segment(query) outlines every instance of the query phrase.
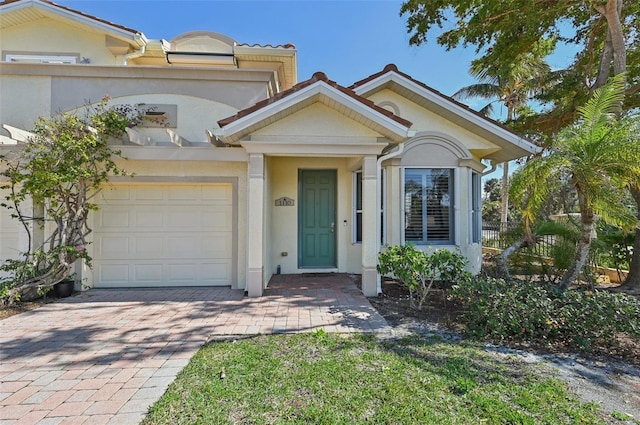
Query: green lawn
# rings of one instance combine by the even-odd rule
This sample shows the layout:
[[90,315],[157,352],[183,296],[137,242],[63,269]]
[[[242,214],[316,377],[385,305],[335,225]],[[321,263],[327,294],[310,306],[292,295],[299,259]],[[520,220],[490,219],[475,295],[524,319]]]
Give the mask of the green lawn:
[[561,381],[543,377],[521,362],[499,362],[491,355],[473,346],[426,341],[416,337],[390,341],[380,340],[373,336],[346,337],[318,332],[313,334],[258,336],[232,342],[216,342],[203,347],[180,374],[164,396],[151,409],[143,424],[447,424],[584,424],[603,423],[595,405],[578,403]]

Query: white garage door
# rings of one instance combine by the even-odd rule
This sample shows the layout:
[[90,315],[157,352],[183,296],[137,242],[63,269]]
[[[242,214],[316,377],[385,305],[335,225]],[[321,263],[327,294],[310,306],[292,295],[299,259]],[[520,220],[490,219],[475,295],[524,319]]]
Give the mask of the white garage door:
[[166,185],[144,184],[118,185],[101,192],[100,209],[95,213],[93,259],[94,287],[120,287],[191,286],[219,286],[232,284],[232,259],[233,231],[232,184],[186,184]]

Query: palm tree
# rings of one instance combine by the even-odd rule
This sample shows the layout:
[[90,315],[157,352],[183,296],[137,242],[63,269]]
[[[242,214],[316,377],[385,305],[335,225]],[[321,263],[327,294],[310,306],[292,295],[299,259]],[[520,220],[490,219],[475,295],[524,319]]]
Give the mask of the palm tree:
[[553,180],[563,173],[567,173],[577,194],[580,217],[580,236],[572,264],[565,273],[560,283],[560,289],[565,290],[573,284],[586,264],[593,235],[596,217],[609,224],[628,229],[633,228],[639,224],[630,205],[625,205],[621,202],[628,187],[637,185],[640,180],[640,121],[637,115],[619,119],[616,115],[624,98],[625,82],[622,74],[615,77],[606,85],[594,91],[593,95],[583,107],[578,108],[578,119],[576,123],[563,129],[552,144],[548,152],[529,161],[513,176],[510,193],[520,206],[525,224],[525,230],[530,225],[547,198]]
[[[464,100],[470,98],[494,99],[478,111],[488,116],[494,112],[494,103],[498,102],[503,103],[507,110],[506,122],[509,123],[515,119],[518,111],[541,89],[543,77],[549,74],[550,68],[542,58],[547,50],[543,46],[535,52],[523,55],[519,62],[500,67],[491,64],[487,66],[482,60],[474,60],[471,65],[470,74],[480,81],[480,83],[470,85],[457,91],[452,97],[459,100]],[[508,203],[509,165],[506,161],[503,166],[501,201],[501,229],[506,230],[506,225],[508,218]]]

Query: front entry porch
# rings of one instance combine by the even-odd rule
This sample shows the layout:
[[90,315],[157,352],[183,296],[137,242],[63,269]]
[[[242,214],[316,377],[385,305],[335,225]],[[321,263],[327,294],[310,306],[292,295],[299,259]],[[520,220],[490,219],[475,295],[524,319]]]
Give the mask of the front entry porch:
[[381,332],[390,330],[387,322],[372,306],[355,284],[357,276],[339,273],[312,273],[306,274],[273,275],[259,304],[272,311],[275,318],[273,325],[269,323],[273,332],[306,332],[321,329],[327,332],[345,333],[362,332]]
[[[262,296],[272,277],[278,274],[333,273],[346,273],[362,275],[362,291],[365,296],[378,296],[378,287],[376,266],[379,236],[377,186],[376,155],[356,155],[329,157],[311,157],[269,156],[261,154],[250,154],[249,176],[247,200],[249,237],[247,241],[248,255],[247,292],[250,297]],[[356,190],[356,174],[359,184]]]

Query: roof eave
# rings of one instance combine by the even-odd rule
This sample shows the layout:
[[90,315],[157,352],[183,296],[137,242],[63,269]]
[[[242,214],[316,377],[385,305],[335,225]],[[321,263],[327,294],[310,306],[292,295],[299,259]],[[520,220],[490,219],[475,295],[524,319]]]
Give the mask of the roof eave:
[[54,3],[36,0],[27,0],[5,4],[0,6],[0,12],[3,14],[29,7],[35,7],[52,14],[90,26],[97,28],[106,32],[113,36],[132,41],[137,47],[141,47],[147,44],[148,40],[143,33],[136,30],[109,23],[98,18],[83,14],[83,13]]

